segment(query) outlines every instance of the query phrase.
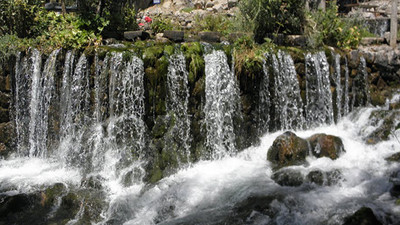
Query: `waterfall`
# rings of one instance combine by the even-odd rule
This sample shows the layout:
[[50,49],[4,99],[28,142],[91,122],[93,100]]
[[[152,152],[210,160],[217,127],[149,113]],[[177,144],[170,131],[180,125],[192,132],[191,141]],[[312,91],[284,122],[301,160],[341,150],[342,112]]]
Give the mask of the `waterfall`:
[[[257,114],[258,118],[257,124],[258,128],[258,134],[261,135],[268,131],[269,131],[270,115],[270,106],[271,104],[269,86],[269,67],[266,60],[263,60],[263,69],[264,75],[261,82],[259,90],[259,94],[258,115]],[[267,59],[269,56],[267,53],[265,56]]]
[[170,57],[167,78],[168,95],[167,98],[167,112],[173,116],[175,122],[172,130],[173,136],[175,140],[178,145],[177,150],[177,155],[185,159],[188,163],[190,155],[190,121],[188,113],[189,94],[188,85],[188,73],[186,69],[186,62],[184,56],[181,54],[177,54]]
[[15,91],[14,104],[15,112],[16,138],[16,143],[17,151],[19,156],[26,156],[30,154],[28,149],[29,145],[29,128],[29,106],[30,92],[28,91],[30,88],[30,75],[29,66],[33,64],[28,64],[28,60],[36,63],[35,57],[38,56],[34,54],[28,59],[27,57],[21,58],[21,54],[18,54],[16,62],[15,73]]
[[[30,113],[29,134],[29,139],[30,145],[29,156],[45,157],[47,153],[48,126],[49,120],[48,121],[50,106],[50,101],[52,100],[54,89],[54,84],[56,69],[56,58],[60,50],[55,50],[50,55],[46,62],[42,74],[40,70],[40,62],[35,62],[34,64],[31,91]],[[35,52],[35,60],[41,60],[40,53]]]
[[97,153],[96,160],[92,160],[99,164],[103,164],[104,169],[113,169],[116,173],[116,179],[124,179],[123,176],[128,176],[136,169],[141,170],[140,166],[133,162],[142,160],[144,155],[144,149],[146,142],[145,138],[146,132],[146,126],[144,122],[144,82],[143,84],[144,74],[143,61],[134,56],[130,56],[128,61],[123,59],[123,54],[113,52],[109,59],[106,57],[104,66],[108,66],[109,76],[109,112],[110,116],[107,124],[107,134],[104,152]]
[[360,57],[360,63],[358,67],[358,72],[356,76],[353,80],[352,91],[353,92],[352,107],[356,107],[365,106],[370,104],[370,98],[368,80],[368,73],[366,69],[366,61],[364,57]]
[[308,127],[312,127],[321,124],[330,124],[334,122],[333,115],[333,111],[331,87],[329,77],[329,67],[326,56],[324,52],[318,52],[320,53],[312,54],[309,53],[305,55],[306,65],[306,119]]
[[206,75],[205,90],[205,96],[206,100],[204,109],[206,129],[207,133],[206,140],[206,145],[211,152],[208,157],[214,159],[220,158],[226,155],[232,154],[236,151],[235,142],[234,119],[238,109],[238,100],[239,94],[235,76],[233,71],[230,70],[227,60],[227,57],[223,51],[219,51],[213,50],[212,53],[205,56],[205,71]]
[[303,114],[302,110],[303,106],[300,94],[299,82],[297,78],[297,74],[295,69],[293,60],[289,54],[281,51],[276,52],[278,53],[272,55],[272,66],[274,78],[274,92],[273,99],[275,111],[275,116],[274,120],[276,129],[294,129],[299,128],[304,124]]
[[63,73],[62,90],[66,92],[62,94],[62,100],[61,115],[62,115],[60,141],[60,145],[58,153],[59,157],[65,161],[69,165],[75,166],[88,165],[87,158],[88,150],[85,146],[85,138],[84,134],[90,129],[89,126],[91,121],[90,108],[90,98],[89,79],[88,64],[86,56],[83,53],[75,66],[75,70],[73,72],[72,67],[74,64],[74,56],[72,52],[68,52],[66,56]]
[[344,101],[343,108],[343,115],[345,116],[350,112],[349,103],[350,105],[349,90],[349,74],[348,61],[346,56],[345,61],[345,83],[343,97]]
[[342,89],[341,80],[340,55],[336,53],[332,53],[333,59],[334,60],[333,63],[334,68],[333,79],[335,83],[336,87],[335,91],[336,93],[336,107],[335,105],[336,113],[336,121],[339,121],[342,115],[342,97],[343,93]]

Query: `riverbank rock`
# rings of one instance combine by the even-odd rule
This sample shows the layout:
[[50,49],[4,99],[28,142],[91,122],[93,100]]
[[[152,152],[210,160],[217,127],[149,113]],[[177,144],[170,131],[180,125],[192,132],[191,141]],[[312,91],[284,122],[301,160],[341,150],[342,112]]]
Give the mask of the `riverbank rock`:
[[282,186],[290,186],[295,187],[300,186],[304,183],[304,179],[302,173],[293,169],[282,169],[280,170],[279,170],[273,174],[272,179],[277,183]]
[[400,115],[400,111],[396,110],[379,110],[372,112],[369,118],[369,123],[370,129],[369,127],[370,132],[365,139],[367,144],[376,144],[380,142],[389,140],[390,136],[397,135],[400,129]]
[[382,224],[376,217],[371,208],[365,207],[363,207],[357,211],[352,215],[346,218],[345,219],[343,225],[380,225]]
[[288,131],[283,134],[277,137],[274,141],[272,145],[268,150],[267,159],[272,162],[278,164],[279,167],[293,165],[302,163],[305,159],[309,150],[307,141],[299,137],[292,132]]
[[322,157],[328,157],[334,160],[338,158],[341,153],[345,151],[344,146],[342,141],[339,137],[331,135],[321,134],[316,134],[307,139],[309,141],[312,151],[313,155],[319,158]]
[[267,155],[267,159],[272,162],[277,164],[279,169],[279,167],[302,164],[301,163],[305,161],[306,156],[309,154],[310,150],[314,156],[318,158],[323,157],[328,157],[334,160],[338,158],[343,151],[344,153],[344,146],[342,141],[339,137],[331,135],[321,134],[316,134],[306,139],[301,138],[292,132],[288,131],[281,135],[276,138],[272,145],[269,149]]

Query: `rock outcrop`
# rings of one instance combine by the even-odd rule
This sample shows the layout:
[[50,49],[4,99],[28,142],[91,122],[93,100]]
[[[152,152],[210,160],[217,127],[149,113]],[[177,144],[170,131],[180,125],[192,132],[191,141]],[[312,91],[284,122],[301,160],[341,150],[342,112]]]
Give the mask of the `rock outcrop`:
[[307,141],[297,136],[295,133],[289,131],[277,137],[268,151],[267,159],[272,162],[277,164],[281,167],[282,166],[287,166],[302,163],[305,159],[308,154],[309,149]]
[[331,135],[321,134],[316,134],[307,139],[309,142],[312,149],[312,151],[313,155],[319,158],[322,157],[328,157],[332,159],[337,159],[339,156],[344,150],[344,146],[341,139],[339,137]]
[[322,157],[326,157],[330,158],[334,160],[338,158],[341,153],[345,151],[342,141],[339,137],[331,135],[321,134],[316,134],[306,139],[301,138],[292,132],[288,131],[281,135],[276,138],[272,145],[269,149],[267,155],[267,159],[273,163],[277,164],[278,168],[281,167],[299,164],[301,164],[309,154],[311,152],[312,155],[318,158]]

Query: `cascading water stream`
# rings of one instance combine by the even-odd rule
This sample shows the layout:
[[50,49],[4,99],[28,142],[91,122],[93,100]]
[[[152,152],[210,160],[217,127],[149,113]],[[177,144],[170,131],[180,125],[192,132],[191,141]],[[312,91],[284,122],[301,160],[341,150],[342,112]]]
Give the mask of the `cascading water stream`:
[[217,51],[213,50],[212,53],[205,56],[205,72],[206,76],[205,89],[205,95],[206,101],[204,109],[207,134],[206,146],[211,151],[207,158],[216,159],[232,154],[236,151],[235,142],[234,119],[235,116],[238,112],[238,99],[239,95],[235,77],[233,71],[230,70],[226,56],[223,51]]
[[333,58],[334,70],[333,77],[332,75],[336,88],[335,87],[336,99],[336,103],[335,107],[336,113],[335,121],[339,121],[342,115],[342,102],[343,94],[341,82],[341,78],[340,57],[341,59],[340,54],[332,53]]
[[[257,122],[258,130],[258,134],[261,135],[269,131],[270,115],[270,109],[271,103],[269,87],[269,67],[266,60],[264,60],[263,63],[263,68],[264,76],[262,77],[262,81],[260,84],[259,94],[258,113],[258,118]],[[265,56],[267,59],[269,56],[267,53]]]
[[18,54],[16,62],[17,62],[15,72],[15,96],[13,102],[15,110],[16,137],[16,145],[17,151],[19,156],[25,156],[29,155],[29,128],[29,103],[30,96],[28,91],[30,86],[30,79],[28,64],[28,59],[35,62],[34,58],[37,56],[34,54],[30,57],[25,57],[21,58],[21,54]]
[[368,73],[366,69],[366,61],[364,57],[360,57],[360,62],[358,68],[358,73],[354,79],[353,80],[352,90],[353,94],[352,103],[352,107],[355,107],[366,106],[370,104],[370,97],[368,81]]
[[170,57],[167,78],[168,95],[167,98],[167,111],[174,119],[175,123],[172,129],[173,136],[177,144],[177,150],[178,162],[184,161],[185,162],[189,162],[190,152],[190,121],[188,113],[188,101],[189,97],[188,82],[188,73],[186,69],[186,62],[184,56],[181,54],[177,54]]
[[91,125],[90,104],[90,96],[89,81],[88,64],[86,56],[83,53],[76,64],[74,72],[70,69],[74,62],[74,57],[72,52],[66,54],[65,69],[63,74],[62,89],[66,91],[62,97],[63,104],[62,105],[60,114],[62,119],[61,124],[60,145],[57,154],[67,165],[77,167],[90,165],[87,155],[89,154],[88,150],[85,145],[85,141],[89,132],[89,126]]
[[[389,176],[398,170],[398,164],[389,162],[384,159],[400,150],[400,144],[394,137],[400,134],[400,130],[392,130],[388,138],[375,145],[367,145],[365,139],[383,123],[371,119],[371,115],[392,112],[385,108],[360,108],[349,115],[349,74],[346,64],[344,76],[340,75],[340,58],[334,57],[335,71],[332,75],[337,94],[336,102],[333,106],[328,63],[324,53],[306,54],[306,106],[302,105],[299,82],[291,55],[281,51],[267,55],[264,65],[264,76],[260,84],[258,113],[259,133],[275,129],[293,129],[300,138],[306,138],[317,133],[324,133],[338,136],[342,139],[345,150],[337,159],[309,157],[305,159],[306,163],[285,168],[298,171],[304,182],[298,187],[282,186],[272,179],[275,172],[274,164],[266,160],[267,151],[275,139],[281,132],[264,134],[259,145],[236,152],[236,124],[241,112],[239,90],[236,78],[224,52],[215,50],[205,56],[205,83],[204,124],[208,155],[189,167],[179,168],[177,172],[151,184],[144,182],[145,167],[151,140],[144,118],[152,116],[146,114],[145,70],[143,61],[129,52],[110,52],[103,58],[96,54],[94,60],[94,71],[90,64],[93,59],[83,53],[79,58],[75,51],[66,52],[62,76],[55,76],[59,68],[54,61],[61,52],[55,51],[49,56],[41,72],[42,55],[36,50],[31,50],[27,56],[18,55],[15,71],[15,94],[14,101],[18,152],[23,157],[0,160],[0,197],[36,193],[40,202],[52,197],[44,187],[66,187],[43,220],[56,218],[71,206],[70,216],[62,221],[71,224],[83,223],[140,225],[169,224],[343,224],[343,219],[364,205],[370,207],[382,222],[395,224],[400,222],[400,206],[396,205],[396,198],[390,196],[389,191],[392,186]],[[165,145],[180,144],[178,150],[186,157],[196,157],[188,153],[191,129],[188,109],[190,94],[187,66],[183,54],[171,55],[166,81],[166,116],[174,117],[175,126],[170,129],[174,141]],[[47,135],[53,131],[49,120],[60,117],[57,145],[54,149],[45,143],[53,141]],[[309,181],[308,174],[316,171],[322,173],[323,185]],[[28,140],[31,136],[42,142],[30,156],[29,151],[37,142]],[[364,98],[369,90],[363,86],[358,93]],[[311,129],[302,131],[305,120],[304,114]],[[338,122],[334,124],[333,107],[337,110]],[[361,70],[360,81],[366,82],[366,73]],[[328,175],[332,173],[338,174],[328,182]],[[40,132],[32,133],[37,127],[44,127]],[[396,117],[394,124],[398,124],[400,120]],[[59,116],[47,117],[53,113]],[[360,68],[365,64],[362,60]]]
[[320,124],[330,124],[334,122],[333,115],[332,95],[330,87],[331,87],[330,82],[329,65],[326,56],[324,52],[318,52],[320,53],[312,54],[308,53],[305,57],[306,63],[306,113],[305,111],[307,126],[309,127],[313,127]]
[[344,93],[343,100],[344,98],[343,111],[343,115],[345,116],[349,114],[350,110],[350,105],[349,107],[350,102],[349,91],[349,74],[348,61],[346,57],[345,60],[345,78]]
[[271,64],[274,77],[273,87],[274,93],[272,102],[274,102],[275,114],[274,122],[275,124],[275,129],[278,130],[297,129],[302,127],[304,123],[303,110],[303,106],[300,94],[299,82],[297,78],[297,74],[295,69],[293,60],[289,54],[281,51],[279,51],[275,54],[270,55],[271,59]]

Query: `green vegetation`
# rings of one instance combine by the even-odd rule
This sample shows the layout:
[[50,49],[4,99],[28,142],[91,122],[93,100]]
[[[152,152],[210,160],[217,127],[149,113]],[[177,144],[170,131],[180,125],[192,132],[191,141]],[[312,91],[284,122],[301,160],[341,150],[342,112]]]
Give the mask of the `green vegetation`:
[[241,16],[244,20],[244,24],[247,24],[253,31],[256,42],[260,43],[264,42],[264,38],[272,34],[282,33],[285,34],[301,34],[303,30],[303,25],[305,21],[304,1],[294,0],[242,0],[239,5]]
[[219,15],[207,15],[203,17],[197,16],[195,18],[194,26],[196,31],[214,31],[219,32],[224,35],[228,34],[232,31],[231,26],[232,28],[232,21],[225,16],[221,15],[217,14]]
[[325,11],[319,10],[307,14],[307,24],[305,33],[308,38],[308,45],[313,48],[322,46],[323,45],[328,45],[346,49],[354,48],[358,46],[358,45],[361,40],[361,32],[365,32],[357,24],[354,20],[346,20],[342,18],[338,17],[337,11],[338,9],[336,2],[331,2],[328,6]]
[[[278,34],[301,34],[307,36],[307,48],[321,48],[326,45],[347,49],[358,47],[361,37],[372,35],[361,28],[361,24],[355,20],[340,18],[337,14],[336,2],[331,2],[325,11],[317,10],[306,12],[302,1],[294,0],[240,0],[239,5],[239,12],[233,17],[222,15],[209,15],[195,18],[192,31],[218,31],[228,40],[236,41],[233,47],[238,61],[237,67],[248,66],[253,66],[251,58],[255,59],[259,57],[259,53],[268,48],[274,48],[272,39],[276,39]],[[77,0],[79,11],[75,13],[61,14],[46,11],[43,7],[44,0],[9,0],[0,2],[0,52],[3,58],[15,51],[31,46],[36,47],[44,51],[48,52],[56,48],[64,48],[69,49],[100,45],[103,38],[113,37],[122,38],[123,30],[137,30],[136,13],[131,1],[125,0],[121,1],[101,0]],[[160,18],[153,18],[151,28],[154,32],[159,33],[168,30],[176,29],[170,19]],[[187,57],[197,61],[191,66],[202,65],[199,61],[192,57]],[[239,37],[230,38],[231,33],[240,33]],[[186,8],[182,11],[189,12],[195,8]],[[263,44],[259,46],[255,43]]]
[[188,7],[184,8],[180,11],[184,12],[189,13],[191,12],[196,8],[192,7]]
[[246,31],[251,30],[254,36],[254,40],[258,43],[264,43],[268,38],[272,38],[279,34],[303,34],[307,36],[308,40],[307,47],[315,48],[319,48],[324,45],[328,45],[341,48],[348,49],[357,47],[362,37],[372,35],[363,28],[357,20],[346,19],[339,17],[337,12],[338,8],[335,0],[330,2],[327,7],[326,11],[316,10],[306,13],[303,1],[293,0],[242,0],[239,5],[240,13],[237,17],[240,20],[235,22]]
[[135,29],[139,26],[136,23],[136,13],[134,7],[126,1],[118,1],[102,0],[100,5],[98,0],[77,1],[80,11],[76,13],[70,13],[62,15],[54,12],[49,12],[43,8],[44,0],[9,0],[0,2],[0,42],[4,42],[0,46],[0,52],[5,53],[10,50],[5,49],[7,42],[12,39],[12,43],[13,47],[19,47],[32,46],[47,51],[57,48],[66,48],[66,49],[87,47],[93,45],[99,45],[103,37],[114,36],[110,33],[117,32],[115,36],[122,35],[122,32],[129,29]]
[[161,18],[155,18],[152,23],[151,25],[151,29],[156,33],[162,33],[167,30],[172,30],[174,27],[170,19],[159,17]]

